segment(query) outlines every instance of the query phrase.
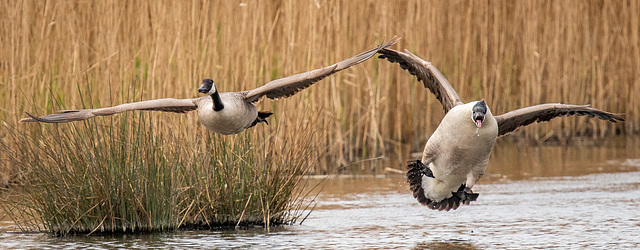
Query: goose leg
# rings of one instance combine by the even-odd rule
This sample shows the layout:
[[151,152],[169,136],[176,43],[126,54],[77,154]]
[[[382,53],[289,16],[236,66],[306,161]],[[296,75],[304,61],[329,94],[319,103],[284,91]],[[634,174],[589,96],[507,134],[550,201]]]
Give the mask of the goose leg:
[[258,124],[259,123],[263,122],[267,124],[268,126],[268,121],[266,120],[269,116],[273,114],[274,113],[268,112],[258,112],[258,116],[256,119],[249,127],[252,127]]
[[462,202],[467,205],[472,201],[476,201],[479,195],[480,194],[475,193],[469,188],[464,184],[462,184],[459,189],[455,192],[452,192],[453,195],[460,198],[461,202]]

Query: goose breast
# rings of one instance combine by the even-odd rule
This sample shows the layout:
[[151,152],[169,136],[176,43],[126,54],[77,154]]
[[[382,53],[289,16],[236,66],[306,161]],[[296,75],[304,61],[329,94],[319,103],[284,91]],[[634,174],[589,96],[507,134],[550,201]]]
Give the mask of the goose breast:
[[221,111],[213,111],[213,102],[210,97],[202,98],[198,105],[198,114],[200,122],[209,130],[225,135],[238,133],[249,127],[256,119],[258,115],[258,110],[254,105],[246,101],[244,97],[241,93],[229,92],[219,93],[224,107]]

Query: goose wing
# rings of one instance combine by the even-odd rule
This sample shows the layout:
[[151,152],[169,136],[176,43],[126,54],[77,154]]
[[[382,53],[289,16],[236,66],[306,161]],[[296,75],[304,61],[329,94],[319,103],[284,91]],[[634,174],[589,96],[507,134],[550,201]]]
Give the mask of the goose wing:
[[429,89],[436,97],[442,105],[445,113],[455,106],[463,104],[458,95],[448,81],[437,68],[430,63],[422,59],[406,50],[402,52],[391,49],[383,49],[377,52],[381,54],[378,58],[386,59],[391,62],[400,64],[401,68],[409,71],[413,75],[417,77],[419,81],[422,81],[425,87]]
[[535,122],[541,122],[548,121],[554,118],[563,116],[576,115],[581,116],[586,115],[592,118],[595,117],[612,122],[620,121],[624,121],[624,119],[608,112],[589,107],[589,105],[573,105],[554,103],[546,103],[548,104],[543,104],[531,106],[511,111],[495,117],[498,124],[498,137],[514,131],[519,127],[528,125]]
[[400,38],[395,38],[390,41],[373,49],[366,51],[348,59],[326,67],[306,72],[283,78],[272,81],[260,87],[246,92],[246,97],[247,101],[254,102],[258,101],[262,96],[266,96],[267,98],[274,99],[289,97],[323,79],[324,78],[337,72],[363,62],[376,54],[380,50],[388,47],[396,43]]
[[137,102],[131,103],[127,103],[111,107],[92,109],[70,110],[62,110],[55,114],[46,115],[41,117],[37,117],[30,114],[26,113],[29,117],[20,119],[20,122],[36,122],[57,123],[61,123],[84,120],[97,116],[107,116],[127,111],[138,110],[161,111],[167,112],[184,113],[197,109],[197,99],[177,99],[168,98],[164,99],[160,99]]

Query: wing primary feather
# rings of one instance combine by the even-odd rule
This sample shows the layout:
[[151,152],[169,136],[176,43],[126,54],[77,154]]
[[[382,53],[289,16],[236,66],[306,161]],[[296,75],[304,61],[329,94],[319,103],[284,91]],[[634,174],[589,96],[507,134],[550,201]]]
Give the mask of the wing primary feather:
[[398,63],[402,69],[409,71],[410,74],[416,76],[418,80],[422,82],[425,88],[428,88],[442,105],[445,113],[446,113],[452,108],[463,103],[456,92],[448,81],[434,65],[426,61],[406,50],[403,52],[386,48],[379,51],[379,58],[387,60],[392,63]]
[[394,37],[392,40],[373,49],[361,53],[350,58],[329,66],[279,79],[266,83],[266,84],[255,89],[244,92],[248,102],[257,102],[262,96],[266,96],[267,98],[274,99],[289,97],[323,79],[335,73],[363,62],[375,55],[379,51],[392,45],[398,42],[400,38]]
[[164,99],[160,99],[144,101],[132,103],[126,103],[112,107],[93,109],[69,110],[62,110],[54,114],[46,115],[41,117],[37,117],[29,113],[26,113],[28,117],[20,119],[20,122],[33,122],[56,123],[61,123],[84,120],[97,116],[103,116],[112,115],[123,112],[135,110],[152,111],[159,111],[181,113],[185,113],[197,109],[196,99],[177,99],[168,98]]
[[526,126],[532,123],[536,123],[545,122],[557,117],[569,116],[573,115],[582,116],[586,116],[592,118],[596,118],[614,123],[618,121],[624,121],[624,119],[617,115],[609,112],[589,107],[589,105],[573,105],[554,103],[544,104],[536,105],[515,110],[506,113],[495,117],[498,124],[498,136],[501,136],[517,130],[519,127]]

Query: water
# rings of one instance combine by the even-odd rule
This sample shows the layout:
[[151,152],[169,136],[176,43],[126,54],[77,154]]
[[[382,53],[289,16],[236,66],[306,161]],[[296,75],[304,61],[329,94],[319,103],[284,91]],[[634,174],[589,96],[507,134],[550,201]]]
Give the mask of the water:
[[[557,247],[568,248],[640,248],[640,148],[637,141],[622,140],[600,142],[601,147],[526,147],[511,145],[498,145],[491,160],[487,174],[473,190],[480,194],[478,201],[454,211],[445,212],[429,210],[417,203],[412,197],[402,175],[343,177],[330,179],[317,200],[317,207],[302,224],[275,228],[220,231],[181,231],[170,233],[135,235],[53,237],[47,234],[0,233],[0,248],[106,248],[275,248],[414,248],[418,249],[539,248]],[[11,226],[11,222],[0,222],[0,230],[5,231]]]

